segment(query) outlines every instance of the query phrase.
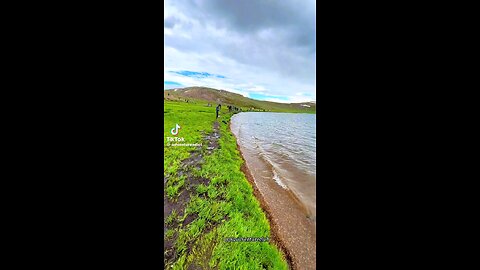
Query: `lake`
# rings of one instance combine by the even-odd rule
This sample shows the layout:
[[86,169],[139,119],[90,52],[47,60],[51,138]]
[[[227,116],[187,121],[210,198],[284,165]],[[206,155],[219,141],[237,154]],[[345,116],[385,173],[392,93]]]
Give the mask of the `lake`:
[[231,129],[236,137],[243,155],[256,183],[260,181],[264,182],[273,181],[284,190],[288,191],[302,207],[307,218],[315,222],[316,218],[316,114],[282,113],[258,112],[243,112],[233,116],[231,122]]

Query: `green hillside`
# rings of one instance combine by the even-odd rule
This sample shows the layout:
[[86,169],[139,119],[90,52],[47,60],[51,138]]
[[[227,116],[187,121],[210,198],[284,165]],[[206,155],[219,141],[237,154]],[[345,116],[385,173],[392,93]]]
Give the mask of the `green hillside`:
[[214,106],[219,103],[223,106],[232,105],[240,108],[244,111],[261,111],[284,112],[316,113],[316,102],[292,103],[281,103],[266,101],[255,100],[241,95],[223,90],[219,90],[205,87],[187,87],[185,88],[179,88],[172,90],[164,90],[164,99],[173,101],[177,100],[181,101],[185,101],[200,103],[210,103]]

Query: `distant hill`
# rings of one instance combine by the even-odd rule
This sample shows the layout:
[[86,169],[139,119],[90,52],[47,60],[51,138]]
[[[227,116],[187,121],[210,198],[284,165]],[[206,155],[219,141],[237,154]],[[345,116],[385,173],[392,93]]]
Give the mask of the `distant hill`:
[[241,95],[224,90],[220,90],[204,87],[187,87],[185,88],[180,88],[168,90],[164,90],[164,100],[171,100],[183,101],[187,100],[211,103],[215,106],[215,104],[219,103],[225,106],[232,105],[243,109],[244,111],[252,109],[256,111],[286,111],[305,112],[316,113],[316,101],[299,103],[281,103],[266,101],[260,101],[245,97]]

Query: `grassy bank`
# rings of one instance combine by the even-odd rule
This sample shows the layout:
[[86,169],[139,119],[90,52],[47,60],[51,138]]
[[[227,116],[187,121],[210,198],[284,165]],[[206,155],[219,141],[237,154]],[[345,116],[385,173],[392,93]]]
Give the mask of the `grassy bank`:
[[[165,266],[174,269],[187,269],[192,266],[202,269],[287,269],[286,262],[277,248],[269,242],[226,242],[225,238],[250,237],[265,238],[270,236],[270,227],[265,215],[262,211],[250,185],[240,169],[242,160],[236,146],[236,140],[227,127],[232,115],[224,106],[218,119],[218,125],[214,125],[215,119],[215,107],[206,107],[207,103],[197,102],[193,103],[166,101],[164,107],[165,124],[164,129],[164,175],[165,181],[164,199],[169,209],[165,216],[165,241],[169,243],[166,252]],[[178,136],[184,138],[184,142],[169,142],[165,138],[173,137],[169,132],[178,123],[181,127]],[[202,147],[186,146],[174,147],[168,143],[202,143]],[[221,135],[218,137],[208,135],[213,133]]]
[[194,102],[209,102],[215,105],[218,103],[225,105],[232,105],[242,109],[244,111],[260,111],[279,112],[302,113],[309,113],[316,114],[316,103],[309,102],[297,103],[282,103],[251,99],[242,95],[222,90],[204,87],[187,87],[185,88],[181,88],[174,90],[164,90],[164,100],[170,100]]

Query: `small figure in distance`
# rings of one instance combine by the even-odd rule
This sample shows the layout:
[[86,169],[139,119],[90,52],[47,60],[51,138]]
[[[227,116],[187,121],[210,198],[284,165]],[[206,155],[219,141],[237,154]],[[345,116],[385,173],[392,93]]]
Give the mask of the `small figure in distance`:
[[216,108],[216,118],[218,118],[219,111],[221,106],[219,103]]

